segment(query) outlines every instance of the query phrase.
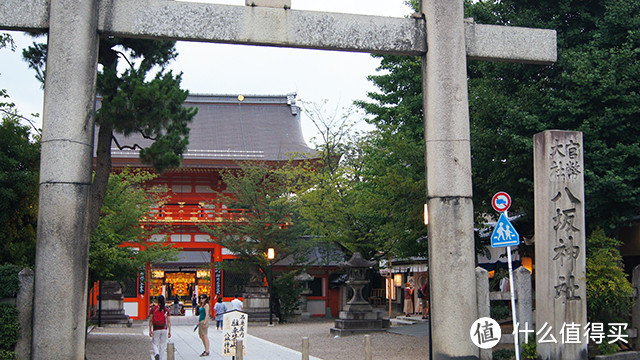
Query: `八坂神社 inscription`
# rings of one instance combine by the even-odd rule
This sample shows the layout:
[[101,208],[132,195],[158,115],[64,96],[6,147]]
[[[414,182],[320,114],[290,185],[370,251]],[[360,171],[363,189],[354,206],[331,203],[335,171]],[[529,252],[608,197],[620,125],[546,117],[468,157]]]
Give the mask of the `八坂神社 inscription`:
[[[566,328],[571,324],[586,324],[586,264],[585,260],[583,155],[582,134],[577,132],[552,130],[534,135],[534,169],[536,265],[536,296],[537,308],[549,309],[536,313],[536,323],[540,331],[548,326],[548,330],[559,331],[563,339],[567,335],[571,335],[574,328]],[[541,342],[537,345],[541,359],[554,359],[559,358],[586,359],[586,343],[572,342]]]

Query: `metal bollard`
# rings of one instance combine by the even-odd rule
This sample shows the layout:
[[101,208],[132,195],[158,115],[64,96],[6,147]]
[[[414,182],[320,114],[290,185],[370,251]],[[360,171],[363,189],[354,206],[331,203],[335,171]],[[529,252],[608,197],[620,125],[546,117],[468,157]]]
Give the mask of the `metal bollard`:
[[365,360],[372,360],[372,356],[371,339],[370,335],[365,335],[364,338],[364,346],[365,356]]
[[167,360],[174,360],[175,358],[175,348],[174,343],[169,343],[171,342],[167,343]]
[[302,340],[302,360],[309,360],[310,354],[309,342],[309,338],[307,337],[303,337]]
[[243,360],[243,355],[244,351],[243,346],[243,340],[241,339],[237,339],[236,342],[236,347],[235,360]]

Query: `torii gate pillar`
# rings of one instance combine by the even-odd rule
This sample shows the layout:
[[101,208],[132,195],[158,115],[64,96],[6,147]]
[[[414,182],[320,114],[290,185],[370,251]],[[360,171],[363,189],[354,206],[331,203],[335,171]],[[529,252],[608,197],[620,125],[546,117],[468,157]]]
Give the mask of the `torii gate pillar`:
[[426,20],[428,52],[422,56],[425,129],[427,201],[429,212],[429,265],[430,269],[432,349],[433,359],[477,359],[480,351],[470,340],[468,331],[477,317],[473,213],[470,144],[465,38],[462,1],[423,0],[422,5]]
[[88,275],[88,220],[91,183],[95,103],[95,89],[98,47],[97,16],[97,1],[92,0],[80,1],[50,0],[50,23],[44,99],[43,124],[43,135],[41,145],[41,163],[37,236],[34,308],[32,359],[84,359],[86,324],[87,287]]

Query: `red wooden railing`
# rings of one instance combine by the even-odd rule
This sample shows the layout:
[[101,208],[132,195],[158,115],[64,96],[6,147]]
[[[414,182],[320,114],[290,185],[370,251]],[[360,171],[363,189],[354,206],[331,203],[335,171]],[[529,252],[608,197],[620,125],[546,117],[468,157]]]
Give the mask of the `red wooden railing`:
[[167,222],[174,223],[198,223],[202,222],[206,223],[219,222],[231,220],[240,221],[244,221],[249,210],[243,209],[213,208],[197,203],[190,203],[180,202],[178,203],[168,203],[161,206],[151,208],[147,216],[146,220],[152,223],[163,223]]

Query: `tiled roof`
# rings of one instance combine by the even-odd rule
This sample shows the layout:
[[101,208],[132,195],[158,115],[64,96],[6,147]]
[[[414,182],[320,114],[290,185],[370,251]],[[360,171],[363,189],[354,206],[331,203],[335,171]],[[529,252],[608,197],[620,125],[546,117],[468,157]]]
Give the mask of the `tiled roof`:
[[[189,95],[183,106],[198,108],[198,112],[190,125],[190,130],[188,150],[184,155],[184,159],[221,160],[263,160],[268,161],[287,160],[290,153],[314,153],[304,141],[300,121],[300,109],[295,103],[295,94],[287,95]],[[131,136],[124,139],[118,135],[119,145],[133,145],[148,146],[151,142],[138,136]],[[136,158],[138,152],[130,150],[118,150],[114,143],[111,154],[115,158]]]

